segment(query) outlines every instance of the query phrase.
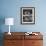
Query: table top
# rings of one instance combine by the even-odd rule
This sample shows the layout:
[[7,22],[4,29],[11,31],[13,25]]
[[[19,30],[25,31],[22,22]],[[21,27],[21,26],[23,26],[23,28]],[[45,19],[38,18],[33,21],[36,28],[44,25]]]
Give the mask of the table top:
[[[7,34],[9,33],[7,32],[4,33],[4,38],[7,39],[30,39],[28,40],[33,39],[43,39],[43,35],[39,32],[31,32],[33,33],[28,35],[24,33],[28,33],[26,32],[11,32],[11,35]],[[37,34],[39,35],[35,35],[35,33]]]

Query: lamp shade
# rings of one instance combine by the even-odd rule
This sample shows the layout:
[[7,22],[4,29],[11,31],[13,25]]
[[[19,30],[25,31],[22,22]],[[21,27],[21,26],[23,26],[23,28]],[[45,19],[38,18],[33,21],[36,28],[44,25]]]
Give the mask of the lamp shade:
[[5,25],[14,25],[14,18],[5,18]]

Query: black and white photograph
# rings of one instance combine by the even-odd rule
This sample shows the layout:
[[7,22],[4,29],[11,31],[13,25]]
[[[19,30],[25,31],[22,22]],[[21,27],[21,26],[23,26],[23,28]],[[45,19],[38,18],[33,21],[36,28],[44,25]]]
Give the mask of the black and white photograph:
[[35,24],[35,8],[33,7],[22,7],[21,10],[21,24]]

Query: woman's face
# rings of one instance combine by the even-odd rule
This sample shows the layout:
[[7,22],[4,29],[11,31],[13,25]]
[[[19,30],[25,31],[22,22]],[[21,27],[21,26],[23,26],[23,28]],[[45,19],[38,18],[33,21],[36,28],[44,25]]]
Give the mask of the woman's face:
[[29,14],[28,13],[28,11],[25,11],[25,15]]
[[30,12],[29,11],[25,11],[25,15],[30,15]]
[[28,15],[30,15],[30,12],[28,12]]

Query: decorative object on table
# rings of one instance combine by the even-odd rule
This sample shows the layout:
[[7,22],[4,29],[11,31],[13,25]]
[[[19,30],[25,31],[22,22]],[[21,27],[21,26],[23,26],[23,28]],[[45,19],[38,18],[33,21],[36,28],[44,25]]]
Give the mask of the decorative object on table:
[[33,7],[21,7],[21,24],[35,24],[35,8]]
[[14,25],[14,18],[5,18],[5,25],[9,25],[9,30],[8,34],[11,35],[10,30],[10,26],[13,25]]
[[25,35],[38,35],[38,34],[34,32],[35,33],[31,32],[26,32]]

